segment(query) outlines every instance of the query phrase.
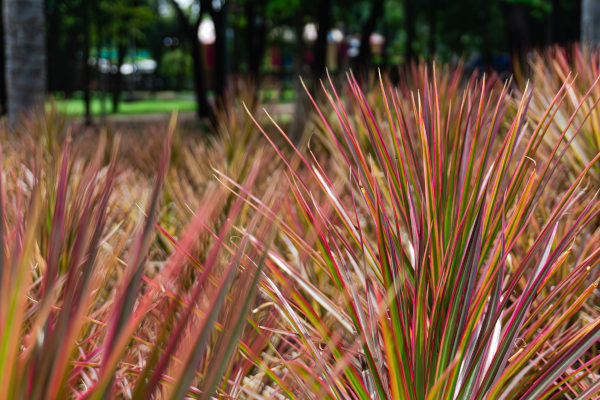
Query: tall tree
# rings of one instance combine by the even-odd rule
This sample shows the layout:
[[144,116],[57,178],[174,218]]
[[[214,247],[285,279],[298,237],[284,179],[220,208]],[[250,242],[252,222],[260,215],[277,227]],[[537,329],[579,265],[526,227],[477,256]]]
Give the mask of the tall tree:
[[383,16],[384,6],[384,0],[373,0],[371,4],[371,9],[368,17],[361,28],[361,35],[359,53],[357,60],[358,67],[366,67],[371,57],[371,48],[370,39],[376,27],[378,20]]
[[198,30],[205,16],[209,15],[215,26],[215,89],[218,99],[224,95],[227,77],[226,52],[226,20],[227,0],[196,0],[195,4],[199,10],[196,15],[190,15],[185,11],[177,0],[169,0],[180,22],[184,36],[191,45],[193,65],[194,86],[197,104],[197,113],[199,117],[207,117],[214,120],[214,113],[207,97],[206,85],[204,81],[204,76],[205,72],[202,45],[199,40],[198,35]]
[[[311,6],[315,6],[314,1],[300,0],[268,0],[265,5],[265,14],[270,22],[271,26],[275,26],[282,25],[292,27],[295,38],[295,43],[293,57],[293,65],[292,80],[296,93],[292,122],[289,131],[292,140],[299,141],[306,124],[306,120],[309,108],[308,98],[301,84],[300,77],[307,78],[305,58],[306,44],[304,40],[303,34],[306,23],[310,16]],[[310,87],[311,80],[306,81]],[[326,13],[331,11],[322,11]],[[316,69],[313,65],[313,70]]]
[[317,9],[316,18],[318,29],[317,37],[315,42],[314,49],[313,76],[316,80],[325,74],[326,66],[327,42],[328,34],[332,27],[333,21],[332,14],[333,0],[323,0],[314,3]]
[[290,129],[290,137],[296,142],[300,141],[305,126],[309,108],[308,99],[300,80],[303,75],[304,69],[305,44],[303,36],[303,32],[305,24],[304,19],[304,11],[300,5],[294,20],[294,28],[296,39],[296,44],[294,54],[294,71],[293,73],[296,96],[294,104],[294,112],[292,122]]
[[414,56],[413,43],[416,37],[415,18],[413,4],[413,0],[403,0],[404,16],[406,35],[405,51],[404,58],[406,63],[409,64],[412,60]]
[[[5,69],[5,39],[3,34],[0,38],[0,114],[2,115],[6,114],[7,110],[6,88]],[[2,16],[3,14],[2,7],[0,4],[0,32],[4,32],[4,25]]]
[[198,37],[198,32],[205,10],[201,10],[196,19],[190,22],[189,18],[176,0],[169,0],[175,11],[180,22],[183,37],[188,40],[191,48],[193,67],[193,73],[194,89],[196,100],[196,112],[198,117],[205,117],[214,118],[213,110],[208,101],[206,86],[204,80],[205,71],[202,47]]
[[4,0],[3,7],[3,15],[5,39],[6,81],[9,123],[14,124],[20,114],[36,107],[43,107],[46,89],[46,58],[44,12],[44,0]]
[[63,92],[68,99],[74,91],[80,89],[82,65],[82,46],[85,27],[82,13],[86,0],[45,0],[46,43],[47,61],[47,75],[48,85],[47,89],[50,93],[57,92]]
[[265,18],[261,16],[260,11],[264,14],[264,10],[262,6],[262,1],[250,0],[244,0],[244,15],[246,22],[246,40],[247,44],[246,49],[248,65],[248,70],[251,78],[257,85],[259,78],[261,61],[264,55],[266,41],[267,29]]
[[121,72],[121,67],[125,62],[128,51],[135,42],[143,37],[144,33],[143,29],[150,25],[154,22],[155,16],[148,4],[140,0],[108,0],[100,3],[100,10],[102,14],[98,19],[106,19],[102,30],[110,39],[116,51],[116,67],[112,76],[112,109],[113,113],[117,113],[123,86],[123,76]]
[[581,15],[581,41],[591,46],[596,48],[600,47],[600,1],[596,0],[582,0]]
[[428,23],[429,27],[428,44],[428,54],[430,61],[434,58],[436,54],[436,44],[437,46],[436,38],[438,19],[438,9],[439,7],[438,0],[430,0],[428,6]]
[[209,1],[205,0],[201,2],[203,7],[207,8],[215,28],[215,44],[214,42],[215,52],[214,81],[215,83],[214,88],[217,99],[222,100],[225,94],[227,83],[227,73],[228,69],[227,60],[227,39],[226,35],[227,27],[227,14],[228,2],[225,0],[213,0]]
[[83,88],[85,111],[85,124],[89,126],[92,122],[91,109],[91,93],[90,89],[91,73],[91,69],[89,64],[91,41],[91,1],[83,1],[81,13],[82,12],[84,24],[83,45]]

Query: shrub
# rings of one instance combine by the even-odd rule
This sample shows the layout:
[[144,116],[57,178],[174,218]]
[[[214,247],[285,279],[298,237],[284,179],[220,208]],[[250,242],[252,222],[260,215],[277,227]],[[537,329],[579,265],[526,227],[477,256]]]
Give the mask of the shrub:
[[[598,82],[600,67],[600,53],[585,47],[573,46],[570,50],[571,55],[567,55],[567,49],[557,47],[549,49],[544,52],[535,53],[530,63],[534,74],[535,83],[534,93],[527,116],[534,124],[538,123],[543,111],[549,107],[555,94],[560,90],[564,100],[557,104],[554,116],[548,129],[549,133],[545,139],[551,146],[565,130],[567,140],[572,140],[571,147],[564,157],[571,167],[570,172],[574,173],[587,165],[600,150],[600,113],[597,107],[598,100],[600,96],[600,86]],[[592,170],[596,179],[600,179],[600,167],[596,164]],[[575,132],[578,128],[582,132]],[[569,129],[565,128],[570,125]]]
[[[266,228],[259,218],[241,218],[245,208],[243,198],[229,203],[226,188],[216,186],[204,192],[199,207],[177,240],[157,222],[170,157],[171,141],[175,126],[173,119],[150,194],[145,190],[144,183],[117,159],[118,145],[110,151],[112,159],[104,165],[104,141],[100,140],[96,154],[91,160],[73,154],[71,141],[67,136],[60,159],[55,160],[36,138],[32,165],[20,144],[9,150],[0,184],[0,399],[81,398],[147,398],[161,396],[180,399],[190,395],[208,398],[216,393],[234,393],[240,389],[235,382],[251,365],[238,357],[236,350],[240,339],[249,348],[260,349],[264,340],[245,324],[248,311],[253,305],[262,255],[246,245],[248,238],[231,230],[235,223],[243,224],[264,240]],[[168,243],[166,260],[157,259],[155,234],[158,230]],[[139,219],[133,213],[135,209],[119,209],[121,204],[143,201],[142,195],[147,198],[147,206]],[[258,164],[249,169],[245,182],[250,188],[259,171]],[[222,218],[217,233],[212,234],[211,227]]]
[[[269,275],[261,282],[280,315],[280,325],[271,341],[287,345],[277,348],[277,361],[263,366],[275,376],[274,369],[284,367],[281,390],[295,398],[382,399],[526,399],[593,398],[600,389],[598,377],[600,325],[598,307],[592,303],[599,282],[600,234],[594,229],[585,241],[580,236],[598,216],[597,183],[584,188],[583,181],[600,156],[595,154],[560,193],[552,183],[568,146],[567,132],[578,132],[579,124],[565,124],[557,136],[548,136],[549,128],[569,89],[563,85],[544,110],[537,110],[535,125],[527,122],[535,92],[527,87],[513,111],[510,84],[489,86],[485,79],[452,86],[440,96],[440,82],[448,82],[447,76],[438,76],[424,71],[421,87],[395,89],[381,84],[377,97],[363,93],[353,76],[349,77],[347,100],[332,87],[325,91],[328,105],[314,105],[331,153],[329,161],[295,150],[303,168],[290,168],[290,205],[285,213],[264,212],[280,225],[278,247],[269,251]],[[550,140],[549,152],[541,143]],[[280,153],[289,167],[293,162]],[[587,95],[578,101],[589,102]]]

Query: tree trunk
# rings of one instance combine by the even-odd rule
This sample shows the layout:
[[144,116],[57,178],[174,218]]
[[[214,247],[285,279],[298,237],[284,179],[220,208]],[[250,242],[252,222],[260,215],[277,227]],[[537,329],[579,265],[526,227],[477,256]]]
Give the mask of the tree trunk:
[[[63,59],[65,51],[59,51],[59,43],[55,38],[60,37],[63,33],[66,29],[60,29],[65,24],[61,24],[61,16],[57,6],[58,0],[45,0],[45,11],[46,35],[46,45],[47,59],[46,64],[48,85],[46,89],[49,93],[53,93],[57,91],[65,89],[64,80],[59,72],[64,71],[58,65],[58,61]],[[72,79],[72,74],[68,74]]]
[[198,38],[198,30],[204,14],[207,10],[207,3],[203,1],[200,13],[196,22],[194,25],[190,25],[186,15],[180,7],[176,0],[169,0],[176,13],[180,22],[184,35],[190,43],[191,47],[193,66],[193,71],[194,89],[196,101],[196,111],[198,118],[208,117],[212,123],[215,123],[213,110],[208,101],[204,79],[204,67],[201,44]]
[[[96,45],[96,52],[99,60],[105,40],[104,20],[102,16],[98,2],[93,2],[93,14],[95,17],[95,29],[97,38]],[[100,113],[103,125],[105,123],[107,111],[106,110],[106,94],[108,90],[108,84],[109,75],[98,69],[98,88],[100,104]]]
[[256,20],[255,3],[252,1],[246,1],[244,4],[244,13],[246,21],[245,37],[248,68],[249,74],[252,80],[257,81],[258,79],[258,67],[257,56],[255,47],[256,27]]
[[294,113],[290,129],[290,139],[297,143],[299,142],[302,136],[308,115],[309,101],[307,94],[305,92],[300,80],[302,76],[304,68],[304,57],[305,47],[303,38],[304,20],[300,12],[295,19],[295,25],[296,45],[294,55],[294,83],[296,95],[294,106]]
[[91,69],[89,65],[89,60],[91,41],[90,1],[82,2],[83,12],[84,29],[83,60],[83,89],[85,109],[85,125],[89,126],[92,124],[91,109],[91,96],[90,91]]
[[366,68],[371,56],[371,51],[370,38],[374,31],[378,20],[380,19],[383,14],[384,4],[383,0],[374,0],[371,7],[371,11],[368,18],[363,25],[361,29],[361,38],[359,52],[357,59],[358,68]]
[[115,114],[118,112],[120,97],[121,97],[122,83],[122,79],[121,66],[123,65],[126,51],[126,46],[123,44],[118,44],[117,49],[117,67],[116,71],[113,75],[112,94],[112,113]]
[[526,70],[527,66],[526,54],[531,45],[531,40],[527,26],[527,19],[525,9],[519,4],[507,4],[503,3],[503,10],[506,16],[507,25],[508,43],[511,54],[516,60],[515,67],[519,68],[520,71],[512,71],[515,73],[521,73]]
[[[7,111],[6,86],[5,71],[5,35],[0,36],[0,115],[5,115]],[[0,5],[0,32],[4,32],[4,24],[2,16],[4,11]]]
[[205,71],[201,45],[196,34],[197,30],[195,30],[187,35],[191,43],[192,50],[193,72],[195,96],[197,105],[196,111],[199,118],[208,117],[212,122],[214,119],[214,115],[211,107],[208,101],[204,79]]
[[600,47],[600,2],[597,0],[582,0],[581,15],[581,42],[595,48]]
[[256,85],[259,79],[261,61],[262,61],[264,54],[266,38],[266,24],[263,18],[257,16],[256,5],[254,1],[245,1],[245,14],[247,21],[246,36],[247,49],[246,47],[248,66],[248,70],[251,78]]
[[226,15],[227,7],[227,2],[225,2],[218,11],[211,5],[210,14],[215,27],[215,64],[214,68],[215,90],[217,104],[221,103],[225,94],[227,82],[227,52],[226,23],[227,19]]
[[412,46],[416,36],[415,32],[414,13],[412,2],[412,0],[403,0],[404,12],[404,17],[406,34],[405,55],[404,60],[406,64],[411,64],[414,54]]
[[436,37],[435,37],[437,29],[437,18],[438,4],[437,0],[431,0],[430,4],[429,15],[429,34],[428,43],[429,59],[431,60],[435,57],[436,49]]
[[333,0],[322,0],[317,16],[318,28],[318,33],[314,48],[314,52],[313,77],[315,81],[322,77],[325,73],[326,67],[327,37],[328,33],[331,29],[332,25],[332,4]]
[[14,125],[20,114],[37,107],[43,107],[45,97],[47,77],[44,14],[44,0],[4,0],[3,9],[6,67],[6,78],[9,122]]

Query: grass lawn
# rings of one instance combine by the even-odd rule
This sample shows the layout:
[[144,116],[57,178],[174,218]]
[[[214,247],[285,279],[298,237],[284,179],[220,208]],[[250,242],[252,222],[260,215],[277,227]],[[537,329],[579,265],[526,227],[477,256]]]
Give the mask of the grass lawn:
[[[117,115],[118,114],[169,113],[176,110],[182,112],[195,110],[195,103],[192,92],[179,92],[176,96],[165,98],[160,96],[156,97],[151,97],[142,100],[128,101],[121,101]],[[80,92],[76,92],[74,97],[67,99],[63,97],[60,93],[55,95],[52,99],[47,101],[46,108],[50,109],[53,102],[59,112],[70,116],[83,116],[85,112],[85,106]],[[295,98],[295,91],[286,89],[281,92],[274,90],[261,90],[260,94],[262,101],[266,103],[274,100],[279,103],[287,103],[292,102]],[[103,110],[102,101],[99,97],[93,97],[91,103],[92,115],[97,116],[102,115]],[[112,114],[112,102],[109,95],[105,97],[104,104],[104,111],[107,114]]]
[[[193,100],[181,99],[146,99],[144,100],[125,102],[121,102],[119,106],[118,114],[132,114],[155,113],[169,113],[175,110],[180,111],[195,111],[195,103]],[[84,100],[75,98],[73,99],[55,99],[54,103],[58,111],[65,114],[73,116],[83,116],[85,111]],[[102,115],[102,99],[94,98],[91,103],[92,115]],[[109,115],[112,111],[112,104],[108,97],[105,101],[105,112]],[[51,102],[49,101],[45,107],[51,108]]]

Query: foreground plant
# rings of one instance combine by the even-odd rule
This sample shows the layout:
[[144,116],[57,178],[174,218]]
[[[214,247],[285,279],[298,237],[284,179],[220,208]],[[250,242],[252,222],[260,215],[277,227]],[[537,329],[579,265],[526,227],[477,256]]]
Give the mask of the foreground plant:
[[[261,283],[282,317],[278,329],[270,332],[277,359],[271,363],[256,361],[290,398],[381,399],[594,399],[600,392],[598,341],[600,337],[600,315],[597,298],[600,233],[587,229],[599,214],[598,181],[586,181],[586,176],[600,156],[594,153],[564,191],[556,192],[557,167],[581,126],[571,117],[547,150],[542,144],[570,88],[562,85],[533,125],[526,123],[533,92],[526,88],[512,117],[507,112],[511,102],[508,86],[491,88],[473,80],[440,99],[437,76],[425,73],[421,89],[401,98],[399,92],[382,84],[377,102],[369,103],[353,77],[349,77],[350,105],[346,104],[333,87],[325,91],[330,105],[316,108],[333,159],[323,160],[311,152],[308,158],[296,149],[304,168],[290,168],[290,204],[286,213],[275,213],[253,203],[280,226],[280,251],[269,250],[269,273]],[[584,95],[575,109],[578,113],[590,99]],[[289,167],[293,162],[280,154]]]
[[[180,399],[188,397],[209,398],[241,391],[238,374],[244,376],[252,365],[238,357],[238,344],[260,351],[265,339],[247,327],[247,315],[254,302],[262,255],[246,245],[249,239],[232,230],[244,208],[243,198],[232,202],[227,212],[222,209],[229,195],[220,187],[207,190],[199,208],[177,240],[156,222],[161,205],[162,189],[170,159],[171,139],[176,126],[173,119],[145,210],[137,220],[116,210],[126,193],[144,193],[143,181],[133,182],[141,187],[125,191],[116,184],[127,171],[117,162],[117,148],[111,149],[112,160],[103,166],[104,148],[102,141],[94,158],[86,161],[72,155],[68,139],[56,167],[39,156],[31,171],[19,155],[9,155],[10,169],[3,170],[0,182],[0,399],[119,398],[147,399],[153,397]],[[149,259],[155,251],[155,232],[160,232],[168,243],[166,260]],[[247,218],[247,227],[264,241],[268,227],[258,218]],[[255,164],[249,171],[246,182],[249,188],[256,178],[259,167]],[[221,218],[225,219],[213,237],[210,228]],[[152,269],[150,260],[159,266]]]

